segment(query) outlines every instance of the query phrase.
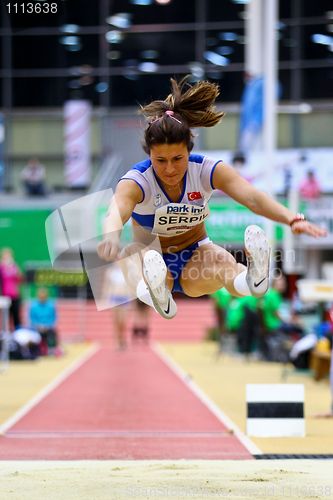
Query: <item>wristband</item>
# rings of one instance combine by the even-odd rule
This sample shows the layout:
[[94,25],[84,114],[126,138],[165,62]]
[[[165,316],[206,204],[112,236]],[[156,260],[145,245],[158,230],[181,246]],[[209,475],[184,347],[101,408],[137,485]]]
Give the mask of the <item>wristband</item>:
[[305,221],[306,219],[304,214],[302,213],[297,213],[295,217],[293,218],[289,224],[292,229],[293,224],[300,221]]

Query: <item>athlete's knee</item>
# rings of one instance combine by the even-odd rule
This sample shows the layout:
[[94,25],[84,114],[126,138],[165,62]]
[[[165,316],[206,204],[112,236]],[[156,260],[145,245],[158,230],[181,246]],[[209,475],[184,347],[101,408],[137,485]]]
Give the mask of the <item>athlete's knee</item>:
[[196,283],[188,279],[184,279],[186,280],[180,280],[181,285],[183,291],[185,295],[190,297],[195,298],[205,295],[205,291],[203,293]]
[[[196,279],[193,279],[190,274],[185,277],[181,277],[180,282],[183,291],[187,296],[192,297],[199,297],[211,293],[212,283],[212,278],[210,273],[205,273],[205,270],[201,270],[200,275],[197,275]],[[206,279],[205,274],[207,274]]]
[[215,257],[215,264],[219,264],[222,266],[236,266],[236,261],[233,255],[230,253],[226,251],[216,252]]
[[223,272],[223,270],[236,266],[236,261],[232,254],[228,252],[223,249],[218,249],[214,248],[209,251],[208,249],[203,256],[203,269],[210,269],[215,271],[213,272]]

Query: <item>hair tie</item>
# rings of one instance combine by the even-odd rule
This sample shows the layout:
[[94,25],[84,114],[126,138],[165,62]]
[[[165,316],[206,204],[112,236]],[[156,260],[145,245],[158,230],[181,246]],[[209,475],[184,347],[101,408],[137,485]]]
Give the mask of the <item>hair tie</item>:
[[174,116],[174,111],[170,110],[166,110],[165,113],[168,116],[179,123],[180,124],[182,124],[182,122],[176,118]]
[[[180,124],[182,124],[183,123],[174,116],[174,111],[172,110],[167,110],[163,113],[179,123]],[[156,117],[149,122],[149,126],[158,121],[162,119],[163,118],[163,114],[162,116]]]

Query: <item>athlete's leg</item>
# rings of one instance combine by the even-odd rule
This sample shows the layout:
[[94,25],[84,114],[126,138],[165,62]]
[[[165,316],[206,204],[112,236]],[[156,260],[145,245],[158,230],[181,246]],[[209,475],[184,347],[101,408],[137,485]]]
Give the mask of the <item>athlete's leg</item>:
[[141,253],[145,247],[142,243],[131,243],[122,249],[120,253],[118,262],[121,269],[124,275],[126,282],[134,295],[138,284],[142,277],[142,257]]
[[113,317],[114,334],[118,349],[124,349],[126,346],[126,339],[125,335],[126,331],[126,323],[128,315],[128,311],[125,305],[119,305],[113,309],[112,313]]
[[194,252],[191,259],[183,269],[180,281],[185,294],[189,296],[196,297],[213,293],[224,286],[232,295],[237,296],[247,295],[240,293],[235,289],[234,282],[236,277],[242,272],[246,270],[245,266],[238,264],[232,255],[224,249],[212,243],[209,243],[198,247]]
[[185,293],[190,296],[199,296],[212,293],[220,288],[224,287],[233,295],[238,296],[253,295],[260,297],[266,292],[268,287],[269,267],[270,248],[265,234],[262,229],[257,226],[249,226],[245,232],[245,248],[248,264],[247,268],[237,263],[232,255],[222,248],[211,243],[199,246],[193,254],[191,259],[183,270],[180,282]]
[[124,248],[121,253],[119,262],[126,280],[130,287],[132,292],[143,302],[152,307],[164,317],[170,319],[176,315],[177,308],[170,291],[173,286],[173,279],[164,262],[161,254],[156,250],[152,249],[141,243],[132,243]]
[[[134,292],[137,288],[138,284],[143,277],[142,271],[143,259],[145,253],[151,249],[145,245],[139,242],[135,242],[128,245],[121,250],[119,264],[124,274],[126,281]],[[166,282],[167,287],[171,290],[173,286],[173,279],[169,271],[168,273],[167,271]]]

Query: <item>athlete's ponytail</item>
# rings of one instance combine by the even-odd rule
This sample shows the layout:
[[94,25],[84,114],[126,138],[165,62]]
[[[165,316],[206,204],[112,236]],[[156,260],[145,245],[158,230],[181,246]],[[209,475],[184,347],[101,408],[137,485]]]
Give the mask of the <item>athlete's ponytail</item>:
[[219,89],[217,85],[207,81],[200,81],[193,85],[187,84],[187,77],[179,82],[171,78],[172,92],[168,95],[164,101],[160,100],[156,100],[145,106],[141,107],[141,111],[149,120],[144,135],[143,149],[149,154],[151,146],[155,144],[163,144],[186,143],[187,147],[190,152],[193,147],[193,135],[190,129],[197,127],[210,127],[216,125],[225,114],[216,110],[214,105],[216,99],[219,94]]

